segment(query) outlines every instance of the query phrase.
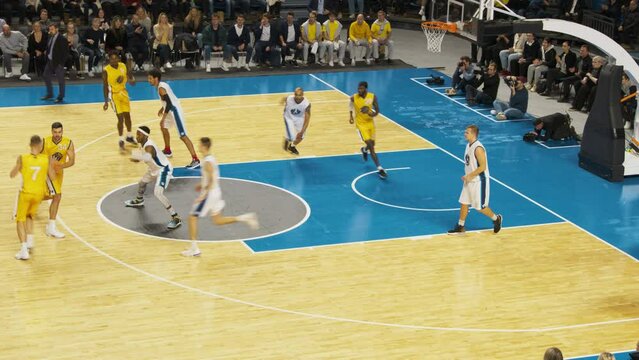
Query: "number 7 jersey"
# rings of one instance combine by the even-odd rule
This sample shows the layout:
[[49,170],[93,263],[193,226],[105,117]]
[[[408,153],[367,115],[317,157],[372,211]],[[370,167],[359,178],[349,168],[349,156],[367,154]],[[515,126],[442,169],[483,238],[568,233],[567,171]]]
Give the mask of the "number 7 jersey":
[[47,190],[46,181],[49,165],[49,159],[47,155],[43,154],[34,155],[32,154],[21,155],[21,163],[22,187],[21,192],[38,196],[44,196]]

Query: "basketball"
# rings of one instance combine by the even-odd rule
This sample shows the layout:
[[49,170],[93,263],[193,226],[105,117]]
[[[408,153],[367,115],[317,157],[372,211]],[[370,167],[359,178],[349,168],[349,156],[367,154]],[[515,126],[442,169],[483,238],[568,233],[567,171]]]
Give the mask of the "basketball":
[[360,111],[363,113],[364,113],[368,114],[370,111],[370,107],[368,106],[363,106]]

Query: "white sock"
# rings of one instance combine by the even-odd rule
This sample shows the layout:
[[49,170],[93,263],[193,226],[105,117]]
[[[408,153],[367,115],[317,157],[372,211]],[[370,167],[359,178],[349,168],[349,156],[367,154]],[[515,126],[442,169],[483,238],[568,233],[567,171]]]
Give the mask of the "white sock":
[[241,222],[245,222],[249,220],[251,216],[250,215],[249,213],[244,213],[246,214],[243,214],[236,216],[236,219]]
[[496,221],[498,217],[497,216],[495,213],[491,218],[493,221]]
[[125,136],[123,135],[121,135],[120,138],[121,141],[124,141],[125,140]]
[[380,165],[381,166],[377,166],[378,171],[379,170],[383,170],[382,166]]
[[24,252],[28,252],[27,242],[26,244],[26,242],[22,242],[21,245],[21,251]]
[[33,234],[27,234],[26,238],[26,242],[33,242],[34,238]]
[[191,249],[195,251],[199,251],[199,248],[197,244],[197,241],[192,241],[191,244]]
[[132,134],[129,130],[127,133],[127,137],[131,138],[132,136]]
[[49,230],[50,229],[54,229],[56,228],[56,224],[55,219],[51,220],[51,218],[48,223]]
[[465,220],[459,220],[458,223],[460,226],[464,226],[465,222]]

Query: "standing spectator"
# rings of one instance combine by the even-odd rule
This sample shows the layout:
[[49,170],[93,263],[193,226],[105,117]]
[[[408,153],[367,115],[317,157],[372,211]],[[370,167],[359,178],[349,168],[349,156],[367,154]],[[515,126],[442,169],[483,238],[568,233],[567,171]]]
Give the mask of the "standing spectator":
[[508,103],[497,100],[495,100],[493,104],[494,110],[491,110],[491,114],[495,115],[497,120],[516,119],[522,119],[527,111],[528,99],[528,92],[521,78],[517,78],[513,76],[510,76],[505,79],[511,91],[510,99]]
[[6,23],[7,22],[10,26],[12,19],[12,15],[14,11],[19,15],[19,21],[20,25],[24,24],[26,11],[26,7],[25,0],[4,0],[0,6],[0,14],[3,10],[6,15],[7,19]]
[[455,71],[452,76],[452,83],[451,88],[446,90],[446,94],[450,96],[456,95],[458,91],[465,92],[467,85],[471,85],[475,87],[475,83],[476,79],[474,71],[475,71],[475,66],[471,62],[470,57],[466,56],[461,56],[459,62]]
[[324,47],[321,41],[321,36],[322,32],[320,23],[315,20],[317,15],[315,12],[311,12],[307,21],[301,25],[301,34],[303,45],[303,58],[304,64],[307,64],[309,52],[314,54],[316,64],[320,64],[320,59],[324,51]]
[[135,13],[138,17],[138,19],[140,23],[144,26],[147,32],[147,34],[150,34],[152,30],[153,25],[152,21],[144,7],[140,6],[136,9]]
[[69,50],[68,43],[59,32],[56,24],[51,24],[48,28],[49,32],[47,49],[46,51],[48,60],[44,71],[43,76],[46,86],[47,92],[41,100],[46,100],[53,99],[53,91],[51,78],[55,72],[59,85],[59,92],[58,96],[54,102],[59,103],[63,102],[65,94],[65,80],[64,65],[67,59]]
[[576,93],[581,85],[581,81],[592,68],[592,60],[589,54],[589,47],[585,44],[580,47],[579,56],[577,59],[575,70],[572,75],[567,77],[562,80],[562,88],[563,86],[562,96],[558,100],[558,102],[568,102],[569,96],[570,96],[571,86],[574,87]]
[[75,30],[75,23],[69,22],[66,28],[66,33],[64,36],[68,43],[69,52],[68,53],[69,55],[65,64],[66,66],[67,72],[65,75],[65,79],[69,80],[69,70],[75,67],[75,73],[77,78],[82,80],[84,77],[81,72],[80,61],[79,44],[79,37]]
[[619,35],[621,44],[624,48],[629,49],[633,48],[634,42],[636,41],[637,33],[637,25],[639,25],[639,12],[637,9],[637,0],[631,0],[629,4],[628,9],[624,12],[623,16],[623,20],[621,24],[618,28]]
[[174,44],[173,31],[173,25],[169,23],[167,15],[163,13],[160,13],[157,24],[155,24],[153,28],[154,36],[153,50],[157,51],[159,63],[159,67],[162,72],[164,72],[164,68],[172,68],[170,61],[171,52]]
[[58,19],[63,20],[64,12],[64,10],[62,0],[41,0],[42,3],[44,8],[47,9],[48,13],[51,17],[58,17]]
[[391,60],[393,51],[393,41],[390,39],[392,30],[390,22],[386,18],[386,14],[384,10],[379,10],[377,14],[379,18],[371,25],[372,47],[373,57],[375,62],[379,62],[379,50],[381,46],[386,46],[387,51],[386,56],[387,63],[391,64]]
[[195,7],[192,7],[184,20],[184,33],[192,35],[193,40],[197,41],[198,47],[201,48],[202,46],[201,37],[202,37],[201,33],[203,29],[202,16],[201,12]]
[[28,51],[28,38],[19,31],[11,31],[11,27],[5,23],[2,27],[2,35],[0,35],[0,49],[4,55],[3,54],[3,59],[5,70],[5,78],[10,78],[13,76],[12,71],[12,58],[17,58],[21,59],[22,64],[20,80],[25,81],[31,81],[31,79],[28,75],[30,58]]
[[563,355],[560,349],[559,349],[555,347],[549,347],[545,352],[543,360],[563,360]]
[[338,58],[338,64],[343,67],[346,65],[343,63],[346,45],[344,41],[340,40],[342,26],[340,22],[336,20],[335,13],[331,12],[329,15],[329,19],[323,25],[324,48],[328,50],[329,66],[334,67],[334,52],[337,52]]
[[527,72],[527,82],[526,87],[531,89],[532,92],[536,92],[536,86],[542,74],[546,72],[551,68],[556,68],[556,53],[550,39],[545,37],[542,42],[541,54],[541,58],[535,58],[529,66]]
[[[632,84],[628,76],[624,72],[622,75],[622,99],[630,95],[636,94],[621,104],[622,110],[622,116],[624,120],[624,129],[631,129],[633,126],[636,111],[637,107],[637,101],[636,97],[637,87]],[[637,357],[639,357],[639,353],[636,353]],[[637,347],[639,350],[639,342]]]
[[[279,41],[281,49],[282,63],[285,61],[285,57],[293,52],[294,54],[294,59],[292,60],[292,64],[297,65],[295,59],[299,59],[303,46],[301,39],[301,30],[299,25],[294,18],[294,13],[289,12],[286,18],[286,22],[282,22],[279,34]],[[337,23],[341,30],[341,25],[338,21]]]
[[91,27],[87,29],[81,39],[80,53],[84,55],[88,56],[88,77],[94,77],[94,67],[98,66],[102,56],[102,49],[104,49],[104,40],[105,32],[100,27],[100,19],[96,17],[92,19]]
[[601,5],[601,14],[610,18],[613,19],[615,24],[620,24],[622,10],[621,9],[622,5],[620,0],[609,0]]
[[148,57],[148,33],[146,29],[139,21],[137,14],[133,14],[131,22],[127,25],[128,47],[128,52],[130,53],[134,63],[133,67],[133,71],[144,70],[144,64]]
[[229,29],[224,54],[224,60],[222,66],[223,70],[226,65],[231,62],[231,55],[238,63],[238,69],[240,65],[238,52],[242,51],[246,51],[246,60],[244,66],[246,70],[250,71],[249,63],[252,56],[252,52],[253,50],[250,44],[250,31],[244,24],[245,19],[243,15],[238,15],[236,19],[236,24]]
[[259,26],[257,26],[254,32],[255,40],[255,61],[258,65],[269,65],[276,61],[274,55],[276,53],[275,48],[277,44],[277,39],[278,35],[276,30],[270,23],[268,14],[263,14]]
[[605,60],[600,56],[595,56],[592,61],[592,69],[588,72],[585,75],[580,81],[581,85],[576,93],[571,109],[574,110],[581,111],[587,100],[588,102],[588,106],[587,111],[590,111],[596,92],[596,88],[601,69],[605,62]]
[[334,5],[333,0],[309,0],[308,4],[307,9],[309,13],[314,12],[317,14],[317,20],[321,23],[325,22],[328,18],[329,13],[336,10]]
[[584,8],[583,0],[561,0],[560,7],[562,14],[560,17],[561,19],[581,23],[583,15],[583,6]]
[[122,62],[126,64],[126,51],[128,47],[128,38],[126,30],[123,26],[123,22],[119,16],[114,16],[111,22],[111,28],[106,31],[105,48],[107,53],[113,51],[117,52],[120,57]]
[[[25,14],[27,18],[27,24],[30,24],[31,20],[35,20],[35,19],[39,14],[39,13],[42,8],[40,0],[25,0]],[[41,23],[41,26],[45,26],[45,25]],[[43,32],[46,33],[46,31]]]
[[519,33],[515,34],[512,47],[505,50],[500,51],[499,55],[502,71],[508,72],[511,70],[510,65],[513,60],[517,60],[521,57],[526,41],[527,37],[525,33]]
[[527,40],[524,46],[523,52],[521,57],[516,60],[512,60],[510,66],[510,71],[513,76],[524,76],[527,74],[527,70],[528,66],[532,63],[533,59],[537,59],[541,58],[541,46],[532,33],[526,34]]
[[365,57],[367,64],[370,64],[370,60],[372,44],[372,40],[371,31],[369,26],[364,20],[364,14],[359,14],[356,21],[351,24],[349,30],[349,51],[351,59],[351,65],[355,66],[356,62],[355,47],[357,46],[361,46],[366,48],[366,52]]
[[[227,32],[220,22],[220,17],[215,13],[212,17],[210,25],[206,26],[202,33],[202,41],[204,49],[204,57],[206,65],[206,73],[211,71],[210,59],[211,57],[211,52],[223,52],[227,41]],[[223,60],[222,65],[222,69],[225,71],[229,71]]]
[[82,6],[84,14],[85,23],[90,25],[90,19],[96,17],[99,11],[99,9],[97,5],[97,0],[83,0],[82,2]]
[[548,69],[546,73],[546,90],[540,95],[546,96],[550,96],[555,82],[567,77],[573,76],[576,72],[577,56],[570,49],[570,42],[564,41],[562,45],[563,54],[555,56],[557,67]]
[[101,8],[104,10],[107,21],[111,20],[113,17],[117,16],[122,17],[126,17],[126,10],[122,4],[120,0],[101,0]]
[[[496,100],[499,87],[500,80],[497,74],[496,65],[495,63],[491,63],[487,68],[486,73],[484,73],[476,84],[466,84],[466,98],[469,105],[479,104],[490,105]],[[478,89],[483,83],[483,91],[479,91]]]
[[32,68],[38,77],[42,76],[46,62],[46,50],[48,39],[47,33],[42,31],[42,25],[37,21],[32,24],[32,31],[28,38],[28,51],[32,58],[30,65],[30,72]]
[[83,0],[64,0],[65,2],[65,8],[68,12],[70,17],[69,21],[78,23],[79,25],[83,16],[81,2]]

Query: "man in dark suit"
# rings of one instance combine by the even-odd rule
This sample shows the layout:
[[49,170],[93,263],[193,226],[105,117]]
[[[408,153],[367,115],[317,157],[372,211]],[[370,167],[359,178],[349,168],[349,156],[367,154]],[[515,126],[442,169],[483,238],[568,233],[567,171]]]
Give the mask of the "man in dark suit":
[[585,44],[580,47],[579,54],[576,65],[574,75],[565,78],[562,82],[563,86],[562,95],[558,101],[559,102],[569,102],[569,97],[571,89],[571,86],[574,87],[576,94],[578,91],[580,86],[582,85],[581,80],[591,71],[592,67],[592,60],[589,53],[589,47]]
[[570,50],[571,44],[567,40],[562,43],[563,54],[555,56],[556,64],[557,67],[549,68],[546,74],[547,83],[546,90],[540,95],[547,96],[551,96],[553,86],[556,82],[561,81],[565,78],[574,76],[577,70],[576,66],[577,64],[577,57],[575,53]]
[[[237,15],[236,24],[230,27],[227,34],[227,43],[224,49],[224,62],[227,63],[231,63],[231,56],[237,60],[238,60],[238,69],[240,66],[238,52],[242,51],[246,51],[246,62],[244,66],[246,70],[250,71],[249,63],[252,56],[252,52],[253,50],[250,44],[250,32],[247,26],[244,25],[245,19],[243,15]],[[222,68],[226,67],[226,64],[222,64]]]
[[58,96],[55,100],[55,103],[60,103],[63,101],[65,94],[65,74],[64,65],[69,54],[69,49],[68,42],[63,35],[59,33],[57,24],[51,24],[48,28],[49,39],[46,51],[46,55],[48,60],[43,73],[43,77],[47,88],[47,93],[41,100],[48,100],[53,98],[53,91],[51,79],[54,73],[59,84],[59,92]]
[[259,25],[254,29],[255,43],[255,62],[261,65],[279,65],[278,53],[276,50],[278,35],[276,27],[271,25],[268,14],[264,14],[261,19]]
[[[292,52],[295,54],[294,59],[298,59],[301,57],[301,53],[303,46],[302,42],[300,40],[301,34],[300,25],[295,20],[294,13],[290,12],[287,15],[286,22],[282,22],[279,32],[279,44],[281,48],[282,63],[284,63],[285,57]],[[292,64],[296,64],[295,60],[292,60]]]

